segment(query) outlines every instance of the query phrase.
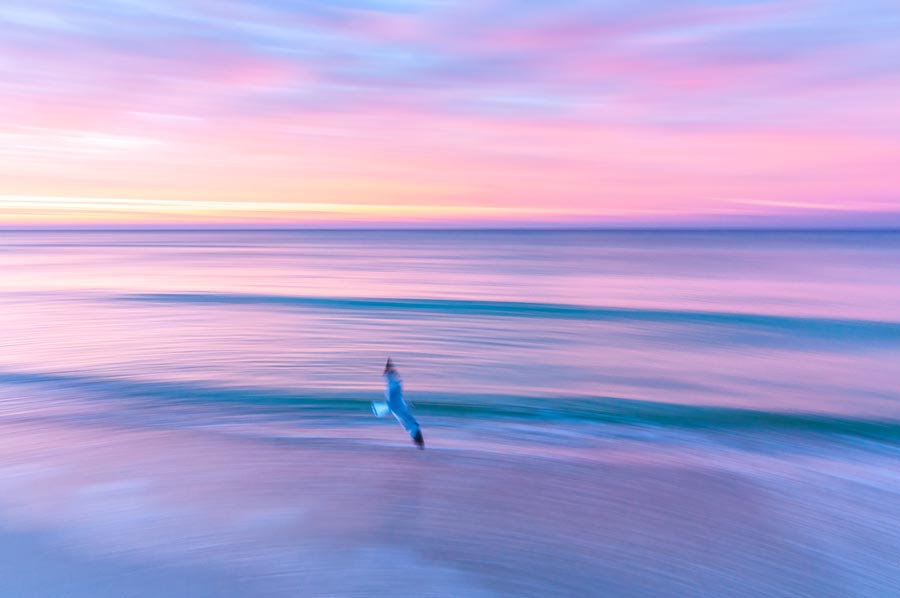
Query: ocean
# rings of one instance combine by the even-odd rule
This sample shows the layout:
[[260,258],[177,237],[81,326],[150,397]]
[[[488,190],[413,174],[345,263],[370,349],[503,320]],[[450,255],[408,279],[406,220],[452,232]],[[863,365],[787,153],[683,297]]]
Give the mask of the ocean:
[[[0,595],[328,596],[420,594],[439,596],[892,596],[900,591],[900,233],[890,231],[6,231],[0,232],[0,547]],[[396,422],[373,418],[369,403],[383,397],[382,367],[392,357],[425,435],[426,449],[418,452]]]

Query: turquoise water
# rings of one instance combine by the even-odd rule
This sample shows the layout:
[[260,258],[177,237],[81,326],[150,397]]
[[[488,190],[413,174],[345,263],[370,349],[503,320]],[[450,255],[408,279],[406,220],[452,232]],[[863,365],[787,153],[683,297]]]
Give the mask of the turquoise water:
[[[413,571],[436,594],[594,595],[598,583],[621,595],[650,593],[640,580],[683,580],[657,595],[704,595],[690,578],[732,595],[883,595],[900,579],[900,484],[895,469],[900,428],[900,232],[438,231],[0,232],[0,422],[7,440],[0,455],[0,486],[8,497],[0,522],[6,528],[51,530],[50,539],[82,559],[113,558],[229,569],[252,548],[272,556],[238,576],[276,595],[376,592],[379,582],[349,587],[338,571],[361,564],[347,550],[375,550],[376,569]],[[709,563],[722,527],[679,530],[678,523],[719,491],[721,480],[737,480],[762,497],[736,518],[744,528],[719,569]],[[429,483],[398,425],[371,417],[368,402],[381,396],[381,367],[391,354],[426,432]],[[264,523],[251,534],[237,523],[293,512],[320,508],[324,523],[297,524],[289,542]],[[510,512],[531,513],[532,540],[516,536],[517,522],[500,517],[505,508],[477,491],[478,485],[510,489]],[[187,556],[166,546],[190,541],[185,518],[220,510],[220,520],[192,531],[204,539]],[[452,517],[433,519],[449,502],[484,526],[462,539]],[[312,569],[336,573],[304,586],[311,569],[281,549],[331,555]],[[477,568],[477,537],[487,531],[502,573]],[[601,515],[634,503],[629,532],[611,530]],[[402,509],[378,515],[345,498],[357,495]],[[575,531],[555,517],[588,512],[598,514]],[[412,478],[429,487],[409,503],[409,488],[384,482]],[[226,478],[233,480],[224,505],[204,492]],[[789,562],[824,572],[804,579],[774,565]],[[398,537],[390,522],[413,513],[418,522]],[[158,489],[188,476],[193,494]],[[665,559],[689,538],[698,552]],[[546,519],[531,512],[543,501],[553,509]],[[717,508],[740,502],[728,490]],[[332,468],[353,472],[353,479],[333,478]],[[78,526],[57,514],[80,512]],[[280,505],[259,516],[259,503]],[[329,540],[307,540],[311,528]],[[523,490],[524,478],[545,486]]]
[[[27,375],[63,378],[73,383],[116,384],[116,392],[166,394],[165,384],[180,383],[201,394],[236,397],[243,388],[251,405],[261,396],[308,398],[366,399],[379,394],[381,364],[389,353],[399,363],[409,393],[423,404],[453,404],[478,394],[506,404],[517,399],[619,399],[686,406],[724,407],[893,421],[900,418],[895,361],[900,353],[900,236],[894,233],[558,232],[257,232],[120,232],[4,233],[0,245],[4,337],[0,380],[26,382]],[[591,412],[596,404],[576,407]]]

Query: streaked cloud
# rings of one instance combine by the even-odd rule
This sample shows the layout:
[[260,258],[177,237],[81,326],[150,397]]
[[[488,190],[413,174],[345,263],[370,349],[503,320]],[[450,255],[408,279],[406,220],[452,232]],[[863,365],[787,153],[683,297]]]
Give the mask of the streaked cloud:
[[[467,218],[513,216],[540,219],[548,215],[602,218],[712,214],[735,209],[721,197],[753,197],[777,217],[779,206],[795,203],[848,211],[858,202],[897,210],[900,175],[894,165],[900,138],[900,5],[879,0],[849,3],[836,0],[595,0],[454,2],[450,1],[108,0],[79,4],[40,0],[12,0],[0,8],[0,195],[43,197],[143,197],[166,201],[284,202],[302,205],[384,206],[389,218],[428,206],[465,206]],[[278,213],[288,221],[310,213],[300,208]],[[451,219],[461,215],[451,210],[438,214]]]

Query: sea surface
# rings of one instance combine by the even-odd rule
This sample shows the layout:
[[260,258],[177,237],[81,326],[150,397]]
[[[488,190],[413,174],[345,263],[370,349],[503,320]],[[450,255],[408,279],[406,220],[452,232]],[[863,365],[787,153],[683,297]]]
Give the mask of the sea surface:
[[[900,596],[900,232],[814,231],[203,231],[0,231],[0,594],[7,596],[368,596],[414,594],[438,596]],[[373,418],[369,403],[382,397],[381,370],[391,355],[425,433],[426,451],[417,451],[396,422]]]

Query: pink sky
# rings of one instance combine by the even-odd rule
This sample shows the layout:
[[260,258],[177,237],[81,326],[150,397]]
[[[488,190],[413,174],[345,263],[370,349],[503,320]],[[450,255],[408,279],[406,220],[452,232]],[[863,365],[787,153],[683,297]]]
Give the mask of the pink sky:
[[643,225],[900,225],[900,8],[885,2],[684,0],[438,3],[409,0],[351,0],[306,3],[186,0],[105,0],[67,8],[50,0],[5,1],[0,14],[0,226],[81,225]]

